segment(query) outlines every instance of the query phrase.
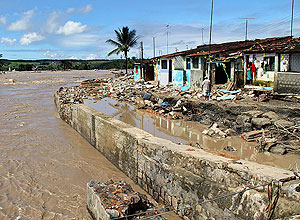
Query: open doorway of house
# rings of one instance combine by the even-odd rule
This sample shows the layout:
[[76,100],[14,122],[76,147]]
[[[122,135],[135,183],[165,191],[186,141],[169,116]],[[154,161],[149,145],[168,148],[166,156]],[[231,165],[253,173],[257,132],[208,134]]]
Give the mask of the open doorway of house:
[[230,62],[226,62],[222,63],[217,63],[216,66],[215,83],[218,84],[222,84],[227,83],[227,82],[230,78],[230,70],[231,72]]
[[167,82],[172,82],[172,60],[169,60],[169,81]]

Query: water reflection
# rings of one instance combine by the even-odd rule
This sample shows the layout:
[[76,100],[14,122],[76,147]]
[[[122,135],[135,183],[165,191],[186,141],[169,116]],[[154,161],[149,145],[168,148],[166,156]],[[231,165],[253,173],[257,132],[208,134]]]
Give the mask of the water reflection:
[[[296,155],[278,155],[267,152],[263,153],[257,151],[255,148],[256,143],[250,143],[245,141],[239,137],[230,137],[223,139],[219,139],[202,134],[202,131],[208,127],[204,126],[197,122],[186,121],[182,120],[172,120],[154,115],[142,110],[135,109],[133,106],[127,103],[120,103],[113,99],[105,98],[96,102],[93,99],[85,100],[85,104],[98,111],[136,127],[142,129],[155,136],[169,140],[175,143],[185,144],[189,144],[203,148],[206,151],[218,155],[236,160],[241,159],[258,162],[264,164],[273,165],[284,168],[288,168],[288,166],[296,161],[300,161]],[[229,146],[236,149],[236,151],[230,152],[223,149]]]

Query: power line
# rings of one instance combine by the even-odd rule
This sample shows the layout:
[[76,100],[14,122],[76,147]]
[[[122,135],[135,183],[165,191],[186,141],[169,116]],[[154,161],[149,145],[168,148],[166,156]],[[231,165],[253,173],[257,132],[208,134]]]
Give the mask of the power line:
[[[272,29],[273,27],[277,27],[282,25],[285,24],[290,21],[290,16],[286,16],[282,18],[281,18],[267,24],[253,30],[248,32],[248,34],[252,34],[269,29]],[[300,13],[300,11],[298,11],[293,14],[295,15],[297,16],[294,16],[294,18],[299,17]],[[244,36],[242,35],[238,36],[240,37]]]
[[[290,17],[288,16],[286,17],[285,17],[270,23],[263,26],[254,30],[249,32],[250,33],[252,34],[263,30],[270,29],[274,27],[277,27],[282,25],[285,24],[285,23],[290,21]],[[299,17],[300,13],[300,11],[299,11],[295,13],[296,14],[294,15],[299,14],[293,18]]]

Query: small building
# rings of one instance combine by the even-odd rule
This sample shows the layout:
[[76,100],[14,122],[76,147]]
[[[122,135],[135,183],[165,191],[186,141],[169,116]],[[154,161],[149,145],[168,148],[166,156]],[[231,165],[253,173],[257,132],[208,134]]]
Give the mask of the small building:
[[143,63],[143,68],[141,68],[141,63],[135,63],[134,66],[134,80],[136,81],[140,81],[138,80],[144,79],[146,81],[154,81],[154,65],[152,61],[150,60],[145,60]]

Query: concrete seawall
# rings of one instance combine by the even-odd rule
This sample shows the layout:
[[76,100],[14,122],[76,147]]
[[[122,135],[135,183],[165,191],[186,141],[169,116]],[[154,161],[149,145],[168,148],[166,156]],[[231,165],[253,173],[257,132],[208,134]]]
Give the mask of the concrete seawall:
[[[155,137],[144,131],[102,114],[82,104],[63,104],[57,93],[54,98],[57,109],[61,118],[65,121],[87,140],[118,168],[135,181],[156,200],[160,200],[172,208],[177,209],[222,195],[241,190],[246,187],[255,186],[294,175],[289,171],[242,160],[236,161],[215,155],[211,153],[184,145],[179,145],[163,139]],[[269,202],[267,186],[243,193],[190,209],[180,211],[178,215],[183,215],[191,219],[267,219],[268,211],[266,211]],[[300,214],[300,195],[294,189],[298,184],[287,183],[283,186],[275,213],[276,218]]]

